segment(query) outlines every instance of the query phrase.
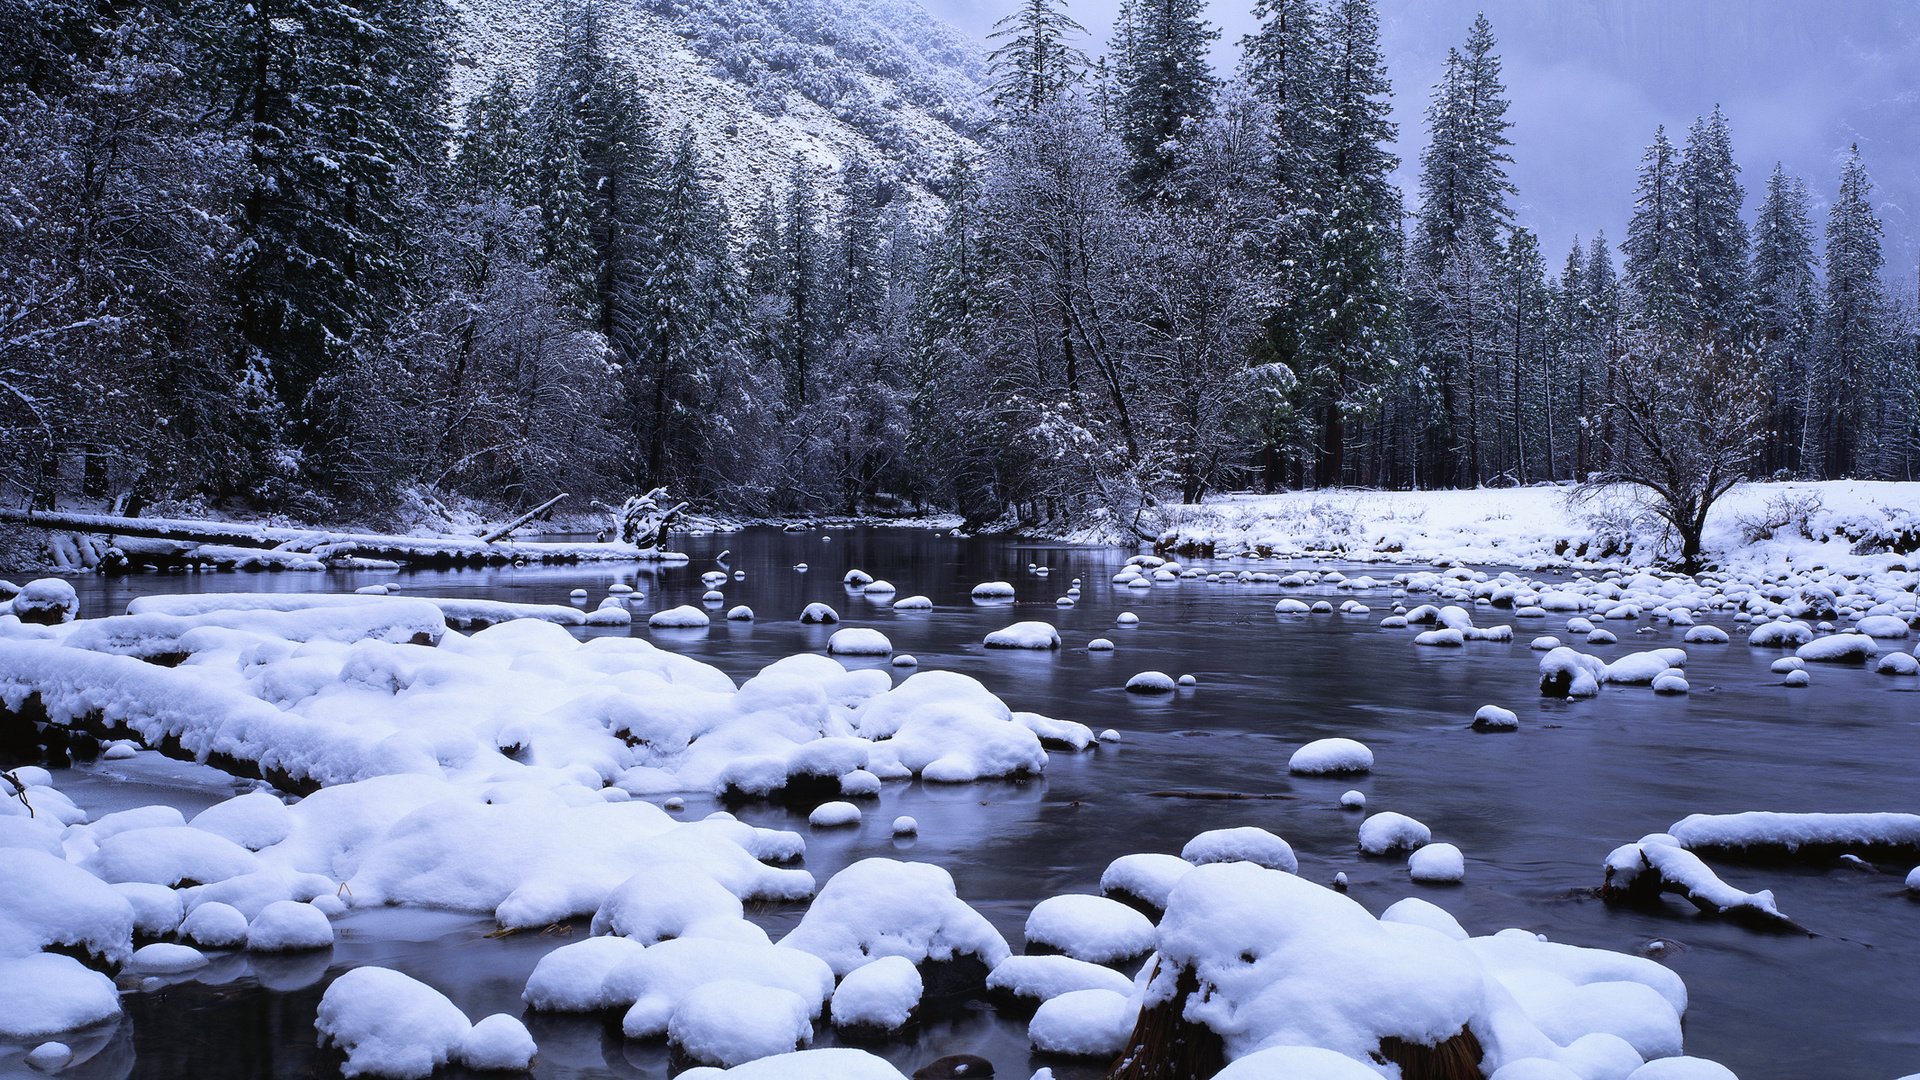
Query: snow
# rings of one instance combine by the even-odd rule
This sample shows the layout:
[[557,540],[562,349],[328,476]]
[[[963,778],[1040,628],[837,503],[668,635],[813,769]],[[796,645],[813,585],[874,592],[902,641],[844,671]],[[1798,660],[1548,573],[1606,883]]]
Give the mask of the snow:
[[1730,638],[1727,632],[1715,626],[1704,624],[1699,624],[1689,628],[1683,637],[1683,641],[1687,644],[1725,644],[1729,642]]
[[1003,581],[990,581],[975,585],[971,591],[971,597],[976,600],[993,601],[1010,600],[1015,597],[1015,589],[1010,583]]
[[1733,1072],[1720,1064],[1709,1060],[1678,1055],[1647,1062],[1629,1075],[1626,1080],[1739,1080]]
[[895,600],[892,605],[893,609],[897,611],[928,611],[933,610],[934,604],[928,597],[921,595],[915,595]]
[[841,870],[828,881],[795,928],[781,940],[781,947],[812,954],[827,962],[835,976],[843,976],[866,963],[883,956],[902,956],[917,964],[973,956],[990,968],[1011,954],[1007,944],[990,922],[959,898],[948,871],[931,864],[868,857]]
[[[1227,495],[1197,506],[1168,507],[1160,544],[1173,549],[1205,548],[1220,556],[1265,550],[1280,556],[1327,555],[1358,561],[1448,564],[1457,562],[1502,565],[1585,565],[1583,551],[1599,548],[1600,519],[1626,500],[1623,492],[1585,501],[1570,500],[1566,488],[1525,487],[1458,491],[1409,491],[1307,490],[1267,495]],[[1744,484],[1714,506],[1704,536],[1705,555],[1715,563],[1743,567],[1792,561],[1846,568],[1870,564],[1880,556],[1855,554],[1849,532],[1890,522],[1903,508],[1920,505],[1920,482],[1831,481]],[[1765,518],[1769,501],[1810,498],[1819,508],[1808,520],[1808,536],[1784,529],[1755,543],[1743,531],[1743,521]],[[1625,538],[1625,554],[1611,556],[1634,566],[1649,566],[1676,553],[1657,525],[1635,524]]]
[[1372,751],[1364,744],[1349,738],[1328,738],[1310,742],[1296,750],[1289,760],[1289,772],[1301,775],[1329,775],[1333,776],[1362,774],[1371,771],[1374,761]]
[[1023,931],[1029,952],[1040,945],[1072,958],[1095,964],[1119,964],[1138,959],[1152,950],[1154,942],[1154,924],[1134,908],[1102,896],[1067,894],[1045,898],[1031,910]]
[[823,603],[816,602],[805,605],[798,620],[804,624],[832,624],[840,621],[839,614],[831,607]]
[[1471,725],[1475,730],[1486,731],[1510,731],[1517,730],[1519,723],[1517,714],[1511,710],[1489,704],[1480,707],[1475,713]]
[[1298,871],[1297,857],[1288,842],[1275,834],[1254,825],[1204,831],[1191,839],[1182,849],[1180,859],[1195,865],[1220,862],[1247,861],[1265,867],[1291,873]]
[[200,904],[186,916],[179,929],[180,937],[206,948],[237,948],[246,945],[249,927],[245,914],[231,905],[216,901]]
[[4,605],[0,605],[0,611],[9,612],[25,624],[50,625],[72,622],[79,615],[79,603],[76,591],[69,582],[58,578],[43,578],[30,581]]
[[1175,680],[1170,676],[1160,671],[1143,671],[1131,676],[1126,682],[1124,687],[1128,692],[1138,694],[1152,694],[1173,693],[1177,688]]
[[1874,639],[1863,634],[1845,633],[1819,637],[1795,650],[1798,658],[1807,662],[1863,664],[1872,661],[1879,651]]
[[1008,956],[992,969],[986,983],[988,992],[1026,1002],[1028,1006],[1077,990],[1104,989],[1123,994],[1131,993],[1132,980],[1114,969],[1064,955]]
[[761,1059],[723,1071],[716,1069],[692,1069],[679,1074],[679,1080],[715,1080],[723,1076],[729,1080],[907,1080],[902,1074],[885,1060],[862,1050],[847,1048],[828,1048],[795,1052]]
[[1424,883],[1458,883],[1465,879],[1465,863],[1463,854],[1458,847],[1447,843],[1429,843],[1413,851],[1408,860],[1408,867],[1412,881]]
[[210,807],[196,815],[189,824],[255,852],[279,843],[287,838],[294,825],[294,816],[279,799],[263,790],[240,795]]
[[54,953],[38,953],[15,957],[0,956],[0,1038],[29,1039],[68,1032],[120,1016],[121,1012],[118,992],[111,979],[68,956]]
[[709,626],[711,621],[709,614],[701,609],[687,604],[656,612],[648,618],[649,627],[669,629],[697,629]]
[[858,825],[861,819],[861,811],[853,803],[841,801],[830,801],[815,807],[809,816],[809,824],[817,828],[826,828]]
[[347,1054],[342,1073],[347,1077],[424,1078],[451,1060],[469,1034],[470,1024],[462,1011],[438,991],[399,972],[379,967],[358,967],[343,974],[328,987],[319,1004],[315,1025],[323,1041],[339,1047]]
[[667,1025],[668,1044],[688,1060],[698,1064],[730,1066],[789,1052],[812,1042],[811,1019],[818,1007],[790,990],[734,979],[718,979],[704,983],[686,994],[675,1007]]
[[1693,814],[1668,828],[1668,833],[1687,849],[1731,850],[1779,848],[1791,852],[1807,846],[1856,847],[1890,846],[1920,848],[1920,815],[1904,813],[1800,813],[1746,812],[1726,815]]
[[158,975],[182,973],[206,966],[210,961],[202,952],[189,946],[162,942],[156,942],[137,949],[125,968],[131,973]]
[[535,1042],[524,1024],[518,1018],[505,1014],[492,1014],[474,1023],[455,1052],[455,1058],[469,1069],[479,1071],[525,1072],[530,1068],[537,1049]]
[[63,1069],[74,1059],[74,1053],[68,1045],[55,1041],[48,1041],[33,1048],[26,1056],[28,1066],[43,1073],[54,1073]]
[[1046,650],[1058,649],[1061,644],[1060,636],[1052,624],[1042,621],[1021,621],[989,633],[983,641],[987,648]]
[[108,965],[119,965],[131,957],[134,909],[118,891],[83,869],[45,851],[10,847],[0,849],[0,879],[7,883],[0,890],[0,959],[24,956],[54,947],[76,948]]
[[1881,656],[1875,665],[1875,671],[1880,674],[1894,676],[1911,676],[1920,675],[1920,658],[1910,654],[1898,652],[1892,652]]
[[328,948],[334,943],[333,929],[325,914],[311,904],[288,900],[278,900],[269,904],[253,919],[248,929],[246,942],[248,950],[260,952],[284,952]]
[[694,936],[729,936],[737,933],[736,927],[743,920],[744,908],[740,898],[696,866],[678,865],[642,870],[613,888],[592,916],[591,931],[594,935],[614,934],[647,945],[670,938]]
[[1155,853],[1137,853],[1118,857],[1111,862],[1103,872],[1100,883],[1103,894],[1137,899],[1158,911],[1163,909],[1174,885],[1193,869],[1193,864],[1178,856]]
[[1214,1080],[1350,1080],[1379,1080],[1380,1074],[1352,1059],[1319,1047],[1293,1046],[1275,1046],[1248,1055],[1233,1062],[1214,1076]]
[[1431,842],[1431,831],[1425,824],[1398,812],[1386,811],[1369,816],[1363,821],[1359,831],[1359,849],[1368,854],[1381,855],[1399,849],[1414,849]]
[[836,631],[831,637],[828,644],[828,653],[834,655],[863,656],[890,656],[893,650],[892,645],[887,636],[877,629],[848,627]]
[[1126,995],[1107,989],[1085,989],[1068,992],[1044,1001],[1035,1012],[1028,1029],[1030,1042],[1035,1051],[1066,1056],[1111,1058],[1125,1048],[1138,1011]]
[[922,978],[913,962],[903,956],[887,956],[855,969],[843,978],[832,996],[830,1010],[834,1027],[872,1033],[897,1031],[907,1025],[917,1009],[923,992]]

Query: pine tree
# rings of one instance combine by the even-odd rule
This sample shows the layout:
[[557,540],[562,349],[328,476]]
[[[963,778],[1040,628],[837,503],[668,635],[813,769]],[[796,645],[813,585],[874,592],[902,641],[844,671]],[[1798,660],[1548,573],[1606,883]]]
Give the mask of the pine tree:
[[1662,125],[1644,154],[1638,178],[1634,211],[1623,248],[1626,278],[1632,294],[1633,317],[1650,332],[1677,337],[1684,334],[1689,318],[1689,299],[1693,290],[1688,278],[1689,237],[1685,222],[1685,193],[1681,178],[1680,155],[1668,139]]
[[236,118],[247,135],[249,180],[236,218],[241,240],[235,270],[239,333],[256,366],[270,373],[274,390],[292,422],[294,443],[309,454],[308,473],[319,483],[338,473],[351,448],[339,444],[334,430],[351,411],[340,376],[354,364],[354,350],[374,336],[404,298],[409,225],[406,181],[412,171],[428,169],[446,140],[441,108],[447,93],[450,15],[440,0],[415,0],[371,6],[357,0],[261,0],[240,10],[225,57],[236,90]]
[[1204,0],[1126,0],[1120,23],[1124,43],[1116,72],[1118,95],[1114,106],[1119,134],[1130,155],[1130,178],[1138,198],[1154,198],[1170,194],[1178,170],[1188,157],[1181,140],[1194,137],[1200,123],[1213,112],[1213,94],[1218,82],[1209,69],[1207,52],[1220,33],[1203,20]]
[[[1552,480],[1552,379],[1543,380],[1543,396],[1529,402],[1530,375],[1546,368],[1550,294],[1547,287],[1545,265],[1537,237],[1529,230],[1517,227],[1511,235],[1502,265],[1505,272],[1508,359],[1506,363],[1509,386],[1510,461],[1515,480],[1524,485],[1543,472]],[[1539,453],[1529,454],[1528,434],[1537,427],[1543,427],[1546,446],[1533,448]],[[1544,463],[1545,469],[1535,470],[1534,463]]]
[[1325,386],[1317,480],[1323,487],[1344,482],[1347,419],[1378,406],[1378,390],[1395,361],[1397,308],[1390,252],[1399,239],[1400,199],[1389,178],[1399,161],[1387,149],[1397,134],[1390,117],[1390,87],[1378,39],[1379,26],[1373,0],[1337,0],[1328,20],[1329,74],[1324,97],[1327,118],[1321,175],[1329,192],[1313,259],[1308,354],[1317,371],[1301,381]]
[[530,162],[525,108],[511,78],[502,72],[489,84],[488,89],[468,103],[464,123],[455,144],[451,179],[457,192],[468,197],[486,190],[506,193],[518,200],[528,195],[530,184],[528,169]]
[[1843,168],[1838,195],[1830,210],[1826,231],[1825,273],[1826,286],[1819,341],[1819,399],[1824,405],[1824,466],[1827,477],[1840,478],[1860,475],[1874,465],[1870,451],[1873,441],[1869,428],[1873,402],[1884,385],[1883,363],[1888,342],[1886,299],[1881,283],[1883,227],[1871,204],[1872,185],[1856,144]]
[[1431,434],[1427,454],[1437,462],[1453,459],[1450,483],[1472,486],[1486,480],[1485,414],[1497,339],[1503,327],[1500,306],[1499,264],[1504,246],[1502,239],[1511,222],[1508,140],[1507,102],[1490,26],[1483,15],[1474,21],[1463,49],[1451,50],[1427,114],[1431,140],[1421,159],[1421,206],[1415,232],[1413,298],[1421,334],[1419,353],[1437,376],[1440,424]]
[[1694,121],[1678,167],[1683,277],[1688,291],[1688,318],[1691,326],[1714,328],[1715,333],[1735,335],[1746,325],[1749,237],[1743,220],[1744,192],[1738,180],[1739,169],[1733,158],[1727,120],[1717,106],[1709,117]]
[[790,174],[781,241],[780,268],[783,274],[784,324],[777,353],[786,379],[785,410],[790,418],[805,411],[818,393],[815,378],[828,335],[827,317],[829,307],[823,279],[823,256],[813,171],[805,161],[797,158]]
[[1011,114],[1036,112],[1057,100],[1087,78],[1088,58],[1082,49],[1068,43],[1072,36],[1085,34],[1085,29],[1068,15],[1063,0],[1021,0],[1018,10],[996,21],[988,40],[1004,42],[989,56],[989,67],[994,79],[994,107]]
[[1750,287],[1754,327],[1771,396],[1767,447],[1763,455],[1764,470],[1799,475],[1810,467],[1808,452],[1813,449],[1810,422],[1814,415],[1813,348],[1818,316],[1817,282],[1810,194],[1802,181],[1787,175],[1777,163],[1768,181],[1753,233],[1754,254]]

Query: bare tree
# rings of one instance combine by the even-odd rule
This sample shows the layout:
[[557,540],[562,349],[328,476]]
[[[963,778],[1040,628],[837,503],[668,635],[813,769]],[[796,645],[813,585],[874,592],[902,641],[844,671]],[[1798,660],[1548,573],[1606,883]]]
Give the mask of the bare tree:
[[1706,328],[1678,342],[1648,330],[1637,336],[1620,361],[1620,381],[1612,401],[1586,423],[1610,420],[1618,436],[1615,444],[1595,443],[1608,454],[1600,469],[1578,490],[1581,498],[1623,483],[1651,494],[1653,512],[1675,530],[1681,541],[1680,561],[1690,570],[1699,567],[1706,518],[1716,501],[1747,478],[1765,438],[1766,397],[1757,350],[1745,339],[1728,343],[1728,336]]

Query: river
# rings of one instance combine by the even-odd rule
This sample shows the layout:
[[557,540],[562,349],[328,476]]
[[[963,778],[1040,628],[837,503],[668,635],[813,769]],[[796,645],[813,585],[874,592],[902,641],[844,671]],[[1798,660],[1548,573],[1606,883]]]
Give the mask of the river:
[[[927,668],[966,672],[1017,708],[1120,731],[1123,739],[1086,754],[1055,753],[1043,781],[952,786],[890,783],[858,829],[816,830],[780,808],[743,808],[741,817],[807,835],[806,867],[822,882],[847,863],[873,854],[938,862],[1015,947],[1032,904],[1061,892],[1094,892],[1109,860],[1134,851],[1176,852],[1199,830],[1259,824],[1292,842],[1304,877],[1325,882],[1344,871],[1354,898],[1376,913],[1406,895],[1432,899],[1477,935],[1516,925],[1574,944],[1658,956],[1688,983],[1687,1052],[1721,1061],[1747,1079],[1888,1080],[1920,1069],[1920,913],[1898,876],[1836,866],[1718,865],[1726,879],[1747,890],[1767,889],[1813,936],[1766,934],[1698,916],[1676,899],[1664,911],[1611,910],[1593,896],[1607,851],[1695,812],[1914,810],[1920,765],[1920,701],[1912,681],[1822,665],[1810,690],[1783,689],[1766,666],[1779,653],[1735,645],[1689,647],[1689,696],[1658,698],[1643,688],[1614,688],[1586,702],[1541,699],[1530,637],[1560,631],[1561,618],[1518,624],[1514,643],[1425,650],[1377,624],[1394,603],[1385,591],[1357,594],[1371,615],[1275,617],[1276,586],[1181,582],[1138,591],[1108,585],[1126,551],[940,536],[925,530],[865,528],[794,534],[765,530],[679,539],[693,561],[684,567],[597,566],[396,573],[151,575],[79,581],[85,614],[117,613],[136,594],[199,589],[338,590],[395,580],[411,593],[564,604],[569,590],[627,580],[647,596],[635,613],[631,632],[745,678],[780,656],[823,649],[832,630],[795,621],[806,602],[829,602],[849,625],[875,626]],[[343,916],[332,954],[288,959],[230,955],[192,976],[134,988],[119,1028],[92,1036],[71,1076],[306,1077],[336,1067],[314,1044],[313,1010],[330,976],[362,963],[396,967],[441,989],[472,1016],[521,1010],[519,995],[534,961],[570,936],[557,933],[488,938],[492,920],[420,910],[371,909]],[[218,773],[143,756],[86,767],[56,781],[93,811],[164,799],[193,810],[237,790]],[[664,1046],[629,1043],[599,1021],[529,1015],[541,1077],[667,1077]],[[1370,809],[1410,813],[1467,854],[1467,881],[1454,887],[1412,884],[1402,859],[1368,859],[1354,851],[1359,815],[1336,805],[1349,786],[1366,792]],[[1012,1078],[1049,1064],[1063,1080],[1100,1072],[1028,1056],[1023,1024],[983,1010],[935,1020],[909,1042],[873,1048],[907,1071],[947,1052],[979,1052]],[[649,631],[644,614],[701,598],[698,579],[729,548],[727,602],[751,604],[760,620],[693,631]],[[1336,734],[1366,741],[1377,758],[1372,775],[1359,780],[1290,778],[1285,760],[1302,741]],[[1068,645],[1056,653],[985,651],[982,636],[1019,618],[1054,622]],[[850,566],[935,601],[933,612],[897,612],[840,584]],[[1123,693],[1126,677],[1146,669],[1196,676],[1197,687],[1154,699]],[[1519,733],[1483,736],[1467,728],[1476,707],[1492,702],[1519,712]],[[1641,634],[1611,623],[1623,640],[1599,655],[1680,643],[1677,628]],[[976,605],[968,590],[987,579],[1014,582],[1020,604]],[[1196,801],[1154,795],[1181,788],[1283,795],[1262,801]],[[918,840],[894,840],[886,826],[899,813],[919,819]],[[799,910],[752,911],[777,937]],[[1085,579],[1077,607],[1055,608],[1073,577]],[[1083,650],[1095,635],[1115,640],[1112,654]],[[1138,613],[1138,627],[1116,627],[1119,611]],[[0,1049],[0,1072],[21,1059]],[[689,799],[689,817],[712,801]]]

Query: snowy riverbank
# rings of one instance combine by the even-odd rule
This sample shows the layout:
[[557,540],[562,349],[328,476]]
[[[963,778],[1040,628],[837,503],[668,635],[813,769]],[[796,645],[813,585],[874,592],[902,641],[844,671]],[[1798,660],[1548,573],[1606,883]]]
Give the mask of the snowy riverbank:
[[[1623,490],[1580,501],[1566,488],[1534,487],[1498,490],[1390,492],[1346,489],[1229,496],[1202,504],[1164,508],[1160,546],[1180,554],[1235,555],[1331,555],[1359,561],[1527,566],[1650,566],[1670,557],[1678,547],[1664,528]],[[1911,553],[1920,536],[1920,483],[1834,481],[1757,483],[1736,488],[1711,512],[1705,537],[1708,560],[1722,566],[1782,563],[1841,565],[1878,560],[1888,551]]]

